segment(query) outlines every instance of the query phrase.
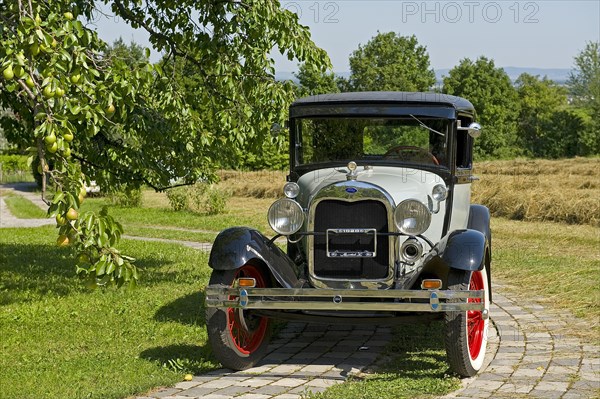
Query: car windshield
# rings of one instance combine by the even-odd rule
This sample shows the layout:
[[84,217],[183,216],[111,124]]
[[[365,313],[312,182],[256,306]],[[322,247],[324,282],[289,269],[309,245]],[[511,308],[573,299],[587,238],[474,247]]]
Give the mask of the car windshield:
[[305,164],[356,161],[378,161],[447,166],[447,142],[449,123],[448,119],[415,116],[411,115],[401,118],[350,118],[332,117],[302,118],[296,119],[295,128],[296,165]]

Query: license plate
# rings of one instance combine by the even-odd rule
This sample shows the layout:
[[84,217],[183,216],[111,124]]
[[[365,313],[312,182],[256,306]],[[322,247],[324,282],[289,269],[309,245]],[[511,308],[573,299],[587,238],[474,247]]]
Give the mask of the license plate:
[[327,229],[326,234],[326,245],[327,257],[338,258],[374,258],[376,255],[377,237],[377,233],[376,229],[352,229],[345,228],[341,229]]

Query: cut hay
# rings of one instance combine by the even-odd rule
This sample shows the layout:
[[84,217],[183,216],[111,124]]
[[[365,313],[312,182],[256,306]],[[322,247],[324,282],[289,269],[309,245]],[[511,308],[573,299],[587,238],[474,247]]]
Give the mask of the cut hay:
[[600,158],[576,158],[564,160],[522,160],[482,162],[475,165],[474,174],[481,178],[472,185],[472,202],[487,205],[492,215],[516,220],[539,221],[549,221],[573,224],[587,224],[600,227]]
[[[574,158],[562,160],[520,160],[479,162],[475,164],[474,174],[481,178],[472,185],[472,202],[482,204],[489,208],[493,216],[502,217],[516,220],[537,221],[549,221],[572,224],[585,224],[600,227],[600,158]],[[222,171],[218,173],[220,180],[220,186],[236,197],[273,198],[282,197],[282,189],[287,173],[282,171],[241,172],[237,171]]]
[[221,171],[216,174],[220,177],[219,186],[229,192],[232,196],[241,197],[264,198],[278,198],[283,196],[283,186],[286,181],[286,177],[287,173],[282,171],[260,171],[252,172],[230,171]]

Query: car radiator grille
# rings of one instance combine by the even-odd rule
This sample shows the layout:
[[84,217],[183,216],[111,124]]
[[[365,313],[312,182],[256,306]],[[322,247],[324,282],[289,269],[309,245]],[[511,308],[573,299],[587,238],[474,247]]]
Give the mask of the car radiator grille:
[[[372,258],[333,258],[327,257],[326,248],[326,235],[314,235],[314,273],[317,277],[324,278],[347,279],[383,279],[388,276],[389,268],[389,238],[385,236],[379,236],[377,240],[376,256]],[[373,228],[380,232],[388,232],[388,220],[386,206],[381,201],[368,200],[351,202],[332,200],[323,200],[316,206],[314,232],[325,232],[329,229],[352,228]]]

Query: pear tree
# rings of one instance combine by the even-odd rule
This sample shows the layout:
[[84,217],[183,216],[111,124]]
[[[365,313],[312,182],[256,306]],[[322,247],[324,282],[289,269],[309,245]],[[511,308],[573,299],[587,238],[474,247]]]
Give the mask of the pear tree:
[[[216,2],[207,0],[184,1],[126,0],[3,0],[0,11],[0,108],[10,111],[2,114],[0,125],[11,143],[28,149],[31,161],[37,161],[42,175],[42,196],[49,206],[48,215],[55,218],[58,231],[57,245],[72,245],[77,256],[77,274],[92,286],[113,284],[134,286],[139,276],[134,260],[119,251],[118,244],[124,228],[103,209],[99,212],[81,212],[86,183],[92,178],[102,186],[148,186],[161,191],[175,184],[191,184],[201,179],[212,180],[215,162],[271,139],[271,126],[284,120],[287,106],[293,99],[293,84],[276,81],[272,51],[278,51],[293,59],[324,69],[330,66],[326,53],[312,42],[308,28],[299,24],[297,15],[283,9],[278,1],[254,0]],[[132,27],[147,30],[153,49],[178,60],[179,71],[163,68],[164,62],[152,65],[146,57],[132,61],[112,53],[88,23],[105,7]],[[196,74],[196,87],[179,87],[173,73],[183,74],[192,66]]]

